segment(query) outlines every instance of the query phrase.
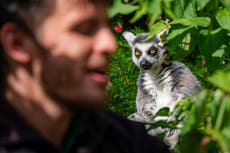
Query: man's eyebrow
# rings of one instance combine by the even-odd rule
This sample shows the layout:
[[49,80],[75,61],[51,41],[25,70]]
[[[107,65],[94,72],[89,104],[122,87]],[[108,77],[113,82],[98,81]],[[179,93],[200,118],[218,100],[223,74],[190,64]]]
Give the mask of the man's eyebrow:
[[106,16],[105,18],[99,17],[96,15],[95,16],[85,17],[75,21],[73,21],[73,25],[77,26],[78,25],[87,24],[91,23],[92,24],[108,24],[109,22],[109,20]]

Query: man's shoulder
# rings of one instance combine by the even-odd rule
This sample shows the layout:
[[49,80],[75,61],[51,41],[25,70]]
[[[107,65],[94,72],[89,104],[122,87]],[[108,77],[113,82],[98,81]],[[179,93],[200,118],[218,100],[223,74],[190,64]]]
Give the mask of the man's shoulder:
[[127,132],[127,133],[131,133],[136,131],[136,130],[145,132],[144,124],[139,122],[133,121],[130,120],[126,118],[126,117],[119,113],[112,110],[106,109],[101,111],[100,112],[99,110],[98,115],[101,120],[101,121],[105,122],[114,128],[119,130],[123,130]]
[[100,122],[106,122],[102,124],[107,124],[109,127],[108,132],[110,136],[118,141],[125,143],[136,150],[136,152],[151,153],[151,152],[158,153],[170,153],[169,149],[168,151],[168,146],[163,142],[159,140],[155,137],[149,135],[146,130],[143,124],[143,123],[132,121],[127,119],[127,118],[120,114],[111,110],[103,110],[98,113],[100,120]]

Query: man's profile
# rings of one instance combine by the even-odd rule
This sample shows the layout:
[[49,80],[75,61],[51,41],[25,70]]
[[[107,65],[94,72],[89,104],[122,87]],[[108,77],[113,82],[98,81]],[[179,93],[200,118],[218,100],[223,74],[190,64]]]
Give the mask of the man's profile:
[[106,73],[109,66],[108,55],[112,54],[116,49],[116,42],[107,24],[108,23],[105,0],[1,0],[0,5],[0,58],[1,62],[0,71],[1,75],[0,88],[1,93],[0,104],[0,153],[26,153],[63,152],[70,153],[74,152],[81,153],[127,153],[131,152],[140,153],[154,152],[159,153],[165,153],[169,152],[167,146],[163,143],[155,138],[148,135],[141,124],[129,121],[113,112],[104,109],[104,104],[106,97],[106,87],[108,80]]

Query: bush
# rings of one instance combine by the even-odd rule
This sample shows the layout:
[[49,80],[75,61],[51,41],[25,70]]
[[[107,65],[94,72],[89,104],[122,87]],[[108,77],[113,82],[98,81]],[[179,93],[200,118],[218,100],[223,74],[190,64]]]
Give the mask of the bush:
[[[111,80],[108,89],[109,94],[108,107],[122,113],[127,116],[135,111],[136,83],[139,71],[132,62],[131,57],[131,50],[120,34],[122,29],[129,30],[137,34],[148,30],[150,37],[165,29],[169,29],[169,33],[167,39],[169,46],[169,52],[172,60],[177,60],[181,61],[187,65],[197,77],[201,83],[204,89],[196,99],[188,99],[178,104],[180,110],[177,121],[183,121],[184,125],[181,129],[181,137],[175,152],[185,152],[192,153],[196,152],[205,153],[219,153],[230,152],[230,123],[229,119],[230,107],[230,50],[229,44],[230,20],[230,1],[226,0],[128,0],[124,1],[116,0],[113,4],[110,9],[111,26],[121,26],[119,31],[114,30],[118,43],[118,50],[111,58],[112,62],[112,66],[109,72]],[[162,126],[166,125],[164,123],[156,125],[152,124],[151,127]],[[165,123],[172,128],[175,128],[175,124]]]

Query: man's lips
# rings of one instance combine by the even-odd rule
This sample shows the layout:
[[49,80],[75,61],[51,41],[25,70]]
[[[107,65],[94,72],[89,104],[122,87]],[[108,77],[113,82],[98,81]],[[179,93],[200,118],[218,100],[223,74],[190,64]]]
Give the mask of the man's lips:
[[95,71],[90,71],[90,76],[92,79],[93,80],[99,84],[102,85],[106,85],[108,81],[108,76],[105,72]]
[[107,70],[109,69],[109,65],[110,65],[108,60],[107,58],[105,59],[106,58],[102,58],[100,59],[94,60],[98,62],[91,62],[91,63],[87,65],[89,75],[92,80],[98,84],[104,86],[106,86],[108,82],[109,78],[107,74]]

